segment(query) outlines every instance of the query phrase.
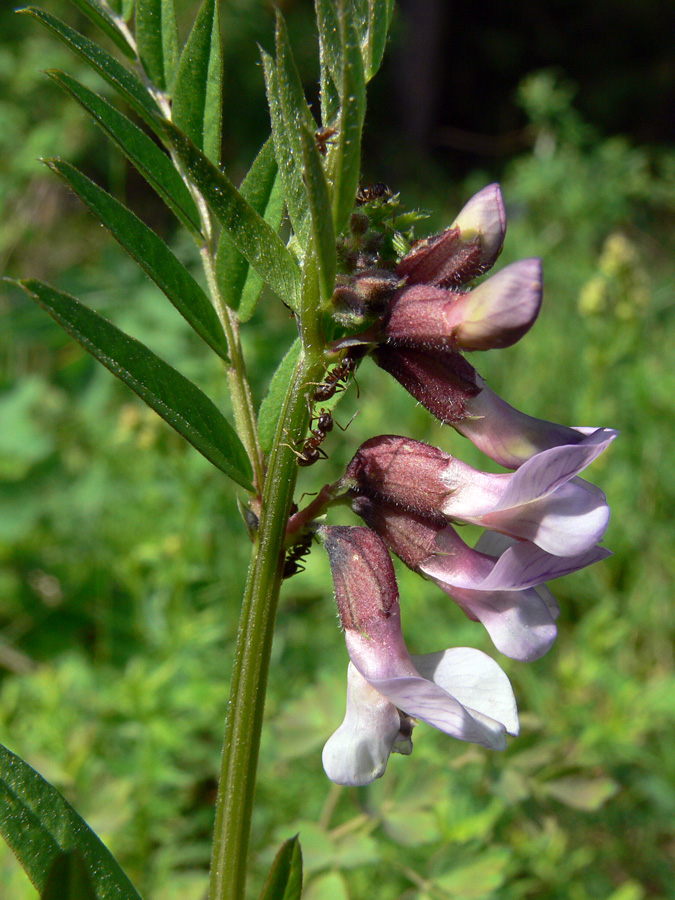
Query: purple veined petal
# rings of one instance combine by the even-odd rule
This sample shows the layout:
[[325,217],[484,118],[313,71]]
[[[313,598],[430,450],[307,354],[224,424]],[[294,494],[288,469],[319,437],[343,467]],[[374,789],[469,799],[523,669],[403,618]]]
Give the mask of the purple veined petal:
[[515,697],[507,675],[493,659],[481,651],[470,648],[451,648],[435,653],[412,656],[412,660],[421,675],[442,687],[473,713],[478,713],[502,724],[508,733],[514,735],[519,734],[519,723]]
[[605,496],[595,488],[588,490],[584,481],[578,478],[571,482],[560,486],[555,492],[539,500],[511,510],[493,512],[469,520],[488,528],[506,533],[533,543],[554,556],[578,556],[591,550],[603,537],[609,522],[610,512]]
[[369,679],[370,684],[407,715],[422,720],[457,739],[478,744],[493,749],[506,749],[505,728],[501,723],[479,713],[475,715],[444,689],[420,676],[406,676],[381,679]]
[[465,350],[483,350],[505,348],[513,345],[527,333],[538,317],[542,300],[542,268],[540,259],[532,258],[512,263],[470,291],[461,295],[449,310],[448,326],[453,325],[455,345]]
[[437,555],[433,555],[419,565],[420,571],[433,579],[442,579],[446,584],[475,591],[521,591],[568,574],[611,556],[611,551],[596,545],[585,553],[567,557],[552,555],[529,541],[515,541],[496,558],[487,556],[484,550],[472,549],[465,545],[460,552],[457,543],[459,538],[451,527],[439,532],[436,538]]
[[550,649],[557,635],[553,614],[546,599],[540,592],[540,587],[517,591],[480,591],[457,587],[444,581],[442,577],[429,575],[433,582],[458,604],[468,617],[484,626],[496,648],[507,656],[520,661],[532,661],[541,657]]
[[[510,547],[520,543],[516,539],[500,533],[487,530],[481,534],[473,549],[488,555],[497,557]],[[551,590],[544,584],[537,584],[534,589],[546,605],[553,619],[557,620],[560,614],[560,607]]]
[[494,511],[512,508],[537,500],[550,494],[582,471],[604,452],[617,435],[617,431],[606,428],[594,430],[577,444],[559,446],[540,452],[529,459],[508,479],[508,485]]
[[549,651],[557,636],[557,627],[547,604],[537,589],[533,588],[519,591],[474,591],[444,585],[437,581],[438,585],[462,608],[469,617],[478,620],[487,631],[496,649],[510,658],[524,662],[529,662],[539,659]]
[[523,541],[506,550],[498,559],[489,575],[482,584],[480,590],[524,590],[572,573],[611,556],[612,552],[600,546],[594,546],[588,551],[579,555],[567,557],[553,555],[527,541]]
[[443,512],[452,518],[472,520],[489,513],[520,509],[526,504],[539,502],[570,481],[598,457],[616,437],[617,432],[610,429],[598,429],[577,444],[557,446],[536,454],[525,462],[512,474],[492,474],[481,472],[454,458],[450,458],[441,478],[450,492],[442,505]]
[[327,776],[335,783],[350,786],[362,786],[372,782],[383,775],[391,752],[412,753],[412,742],[409,736],[402,737],[400,733],[401,719],[398,709],[364,679],[351,662],[348,668],[348,685],[345,719],[323,748],[322,761]]
[[[496,462],[508,469],[516,469],[535,454],[560,445],[576,444],[584,440],[584,435],[576,429],[532,417],[514,408],[492,391],[478,375],[476,381],[481,390],[476,396],[466,398],[464,406],[464,417],[445,420],[466,437],[479,449]],[[427,407],[440,418],[433,408]],[[418,397],[425,405],[424,400]]]

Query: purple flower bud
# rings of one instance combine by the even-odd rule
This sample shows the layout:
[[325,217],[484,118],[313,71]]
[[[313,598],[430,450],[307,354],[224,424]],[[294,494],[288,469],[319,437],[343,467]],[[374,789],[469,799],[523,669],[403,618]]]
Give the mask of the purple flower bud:
[[452,227],[441,233],[417,242],[397,266],[396,274],[406,278],[408,284],[426,284],[444,287],[455,287],[473,279],[490,268],[501,251],[506,229],[506,219],[503,200],[499,186],[493,183],[477,193],[463,208]]
[[[353,666],[370,687],[404,715],[397,723],[392,710],[357,684],[352,686],[345,721],[328,743],[323,756],[328,774],[343,783],[365,784],[382,774],[388,754],[406,735],[401,723],[410,718],[421,719],[456,738],[500,750],[506,746],[504,732],[517,733],[518,723],[515,699],[507,677],[493,660],[478,651],[461,648],[414,658],[410,657],[402,635],[398,597],[392,563],[385,545],[370,529],[322,526],[317,533],[329,554],[339,612],[345,631],[345,639]],[[340,758],[349,759],[348,763],[339,763]]]
[[332,300],[336,314],[348,322],[359,318],[364,320],[374,316],[383,314],[396,290],[402,286],[402,280],[392,272],[380,269],[372,269],[361,272],[354,276],[347,278],[340,275]]
[[458,293],[427,285],[417,285],[398,291],[394,296],[383,330],[390,345],[415,349],[445,350],[449,349],[482,350],[507,347],[517,342],[532,326],[540,310],[542,292],[540,259],[529,259],[513,263],[470,292]]

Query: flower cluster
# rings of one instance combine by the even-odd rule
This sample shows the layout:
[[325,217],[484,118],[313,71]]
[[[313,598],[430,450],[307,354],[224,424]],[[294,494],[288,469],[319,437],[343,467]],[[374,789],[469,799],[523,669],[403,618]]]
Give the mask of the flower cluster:
[[[390,752],[411,753],[411,729],[419,718],[460,739],[496,749],[505,747],[505,733],[517,734],[518,720],[514,697],[506,675],[493,660],[476,650],[457,648],[417,657],[408,654],[401,631],[398,593],[389,551],[452,598],[470,618],[483,624],[499,652],[525,662],[541,657],[555,641],[558,606],[546,582],[606,558],[610,552],[600,546],[610,517],[604,493],[578,476],[609,446],[617,432],[603,428],[571,428],[524,415],[493,393],[461,352],[509,347],[529,331],[539,312],[542,294],[541,262],[534,258],[513,263],[472,289],[470,283],[493,265],[502,248],[507,223],[499,185],[490,185],[470,200],[450,229],[414,245],[393,272],[361,272],[337,290],[335,302],[371,321],[367,329],[336,344],[355,356],[368,353],[434,415],[471,440],[480,450],[509,471],[497,475],[479,471],[439,449],[405,437],[387,434],[367,441],[357,451],[336,489],[368,527],[320,527],[319,536],[330,558],[338,608],[350,657],[346,717],[323,751],[324,768],[331,779],[342,784],[366,784],[383,774]],[[486,529],[474,548],[467,545],[455,528],[466,522]]]

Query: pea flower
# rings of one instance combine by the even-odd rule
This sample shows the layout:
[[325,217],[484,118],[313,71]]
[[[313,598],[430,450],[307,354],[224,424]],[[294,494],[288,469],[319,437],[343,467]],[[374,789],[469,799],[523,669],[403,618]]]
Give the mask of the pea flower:
[[421,719],[456,738],[494,749],[505,749],[505,733],[517,734],[519,728],[515,700],[508,678],[498,665],[484,653],[468,648],[457,648],[420,656],[410,656],[402,636],[398,590],[391,560],[383,542],[372,530],[363,527],[323,526],[317,532],[329,555],[338,609],[351,662],[348,678],[347,712],[343,723],[324,746],[323,764],[329,778],[341,784],[364,785],[383,775],[391,751],[410,753],[413,719]]
[[498,650],[511,658],[523,661],[532,661],[541,657],[550,649],[557,635],[555,620],[559,614],[558,605],[545,582],[577,570],[612,555],[605,548],[597,547],[575,557],[555,557],[530,542],[520,542],[492,532],[485,532],[474,548],[468,547],[452,526],[364,496],[355,496],[351,507],[382,539],[389,550],[399,557],[408,567],[431,580],[459,606],[470,619],[481,622]]
[[349,464],[343,483],[354,494],[362,494],[418,514],[441,524],[453,521],[475,524],[532,543],[553,556],[576,557],[590,550],[602,539],[609,520],[609,508],[601,491],[576,476],[604,451],[617,434],[612,429],[598,429],[585,436],[577,444],[556,446],[535,454],[512,473],[492,474],[479,471],[437,448],[406,438],[393,435],[379,436],[364,443]]

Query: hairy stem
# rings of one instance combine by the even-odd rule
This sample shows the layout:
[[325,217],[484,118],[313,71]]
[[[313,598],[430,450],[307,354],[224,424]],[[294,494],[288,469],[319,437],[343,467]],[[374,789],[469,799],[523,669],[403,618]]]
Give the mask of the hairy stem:
[[239,324],[235,314],[223,302],[215,273],[215,259],[208,245],[201,250],[202,260],[212,301],[222,325],[227,340],[230,362],[226,367],[226,373],[233,406],[236,429],[250,458],[254,474],[254,484],[258,492],[261,492],[264,479],[264,458],[259,442],[256,412],[245,367],[239,332]]
[[315,279],[311,276],[305,282],[304,307],[306,314],[300,318],[304,349],[295,368],[279,421],[263,489],[259,534],[252,556],[240,619],[224,741],[214,836],[209,900],[244,900],[248,849],[258,756],[271,651],[279,592],[282,578],[286,528],[297,477],[297,459],[290,445],[302,439],[308,423],[307,388],[323,374],[324,367],[316,307],[318,296]]

